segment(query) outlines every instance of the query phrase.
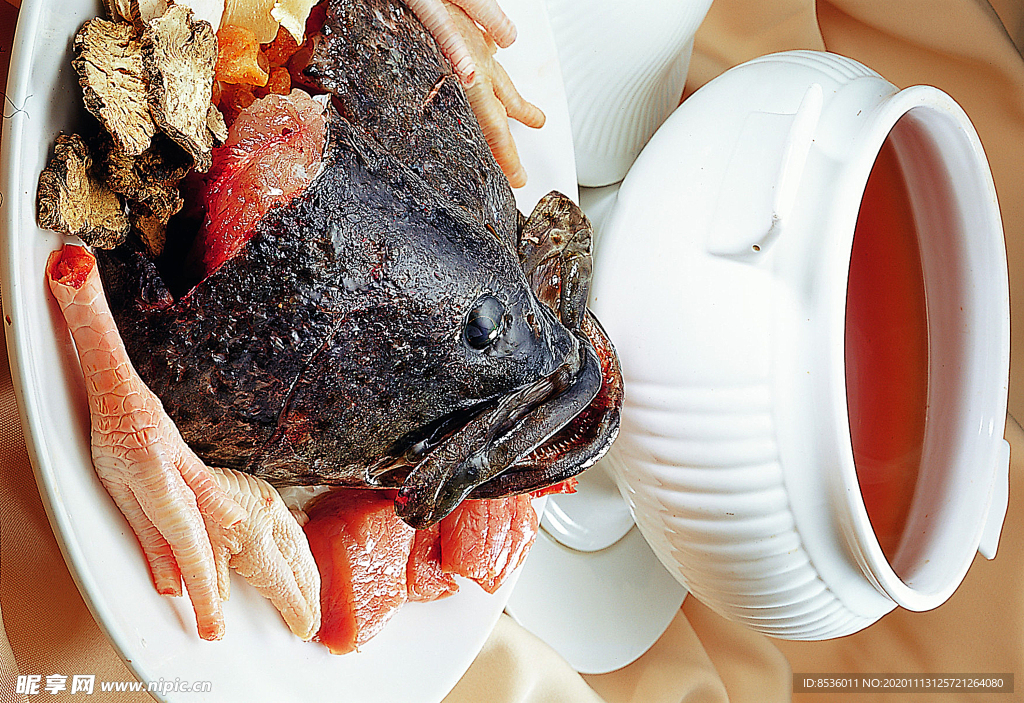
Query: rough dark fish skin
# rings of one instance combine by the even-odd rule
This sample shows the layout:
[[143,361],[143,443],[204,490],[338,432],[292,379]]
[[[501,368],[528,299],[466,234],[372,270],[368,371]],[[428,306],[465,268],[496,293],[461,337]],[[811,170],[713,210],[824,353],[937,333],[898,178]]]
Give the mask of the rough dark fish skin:
[[[383,455],[398,450],[418,430],[550,374],[569,352],[572,336],[533,295],[516,254],[477,221],[341,117],[332,119],[325,170],[300,197],[268,214],[244,249],[178,301],[171,301],[152,266],[137,254],[104,253],[101,268],[115,318],[139,374],[161,399],[186,440],[207,463],[244,470],[279,485],[306,483],[374,485],[366,470]],[[484,355],[469,348],[462,337],[467,310],[485,293],[504,301],[513,327],[506,346]]]
[[590,255],[589,223],[564,195],[550,194],[525,222],[458,83],[430,35],[398,0],[329,0],[329,10],[309,74],[334,95],[323,172],[290,204],[270,210],[237,254],[176,301],[152,264],[140,254],[123,250],[100,254],[101,271],[117,324],[140,376],[161,399],[186,440],[207,463],[243,470],[278,485],[321,484],[399,488],[395,503],[399,516],[413,527],[425,527],[442,518],[466,497],[499,496],[535,490],[581,472],[605,452],[617,433],[622,381],[612,344],[585,314]]
[[515,248],[518,213],[510,185],[493,157],[456,76],[429,33],[406,6],[397,0],[330,0],[322,37],[307,73],[335,97],[334,103],[344,117],[368,132],[376,141],[430,184],[492,229],[510,246]]

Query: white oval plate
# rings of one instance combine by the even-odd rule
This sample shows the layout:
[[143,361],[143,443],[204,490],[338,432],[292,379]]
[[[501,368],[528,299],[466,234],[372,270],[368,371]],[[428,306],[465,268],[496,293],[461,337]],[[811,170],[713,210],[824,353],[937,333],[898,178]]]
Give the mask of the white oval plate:
[[514,619],[557,651],[575,670],[589,674],[607,673],[627,665],[639,658],[659,639],[677,613],[687,593],[659,561],[630,518],[628,508],[603,465],[616,459],[614,447],[610,455],[580,476],[579,504],[573,505],[573,495],[551,496],[546,509],[561,517],[554,519],[545,512],[540,533],[505,609]]
[[[90,609],[129,666],[144,683],[179,680],[211,682],[211,694],[156,694],[161,700],[259,701],[410,701],[425,703],[442,700],[472,662],[501,612],[518,575],[492,596],[467,581],[456,596],[431,604],[408,603],[386,628],[358,653],[333,657],[320,645],[303,642],[289,632],[272,606],[239,578],[233,577],[231,600],[225,604],[227,634],[221,642],[200,641],[189,600],[156,594],[137,540],[95,476],[90,460],[88,411],[80,369],[64,322],[43,281],[46,256],[67,238],[38,228],[34,219],[37,180],[59,131],[72,131],[85,120],[80,90],[70,63],[70,40],[84,21],[102,13],[100,2],[69,3],[56,0],[27,0],[22,4],[7,93],[16,110],[5,123],[0,165],[0,272],[10,361],[29,452],[47,512],[69,567]],[[520,208],[529,213],[540,195],[555,187],[575,197],[576,185],[571,136],[557,57],[542,0],[505,0],[502,5],[519,27],[519,40],[499,56],[523,94],[546,111],[548,122],[543,130],[515,129],[521,156],[531,183],[516,193]]]

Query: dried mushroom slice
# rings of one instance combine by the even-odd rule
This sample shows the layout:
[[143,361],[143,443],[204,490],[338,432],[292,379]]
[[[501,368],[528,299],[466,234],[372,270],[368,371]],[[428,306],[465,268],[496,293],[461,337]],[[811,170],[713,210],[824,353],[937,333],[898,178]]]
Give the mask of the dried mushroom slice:
[[225,143],[228,137],[228,128],[224,116],[215,104],[211,104],[209,110],[207,121],[208,126],[215,139],[215,143],[219,145]]
[[121,21],[126,20],[126,14],[128,10],[128,0],[104,0],[103,4],[108,16],[111,21]]
[[140,28],[147,22],[162,15],[168,8],[167,0],[105,0],[105,5],[112,20],[131,22]]
[[109,140],[101,138],[97,150],[98,172],[112,190],[128,198],[130,209],[135,212],[135,203],[144,203],[149,213],[167,222],[171,216],[180,210],[183,203],[178,187],[179,182],[186,176],[192,164],[192,157],[164,135],[157,133],[150,148],[138,156],[132,157],[123,154],[114,148]]
[[154,259],[162,255],[166,242],[167,220],[154,214],[142,203],[132,207],[130,217],[132,228],[142,242],[148,255]]
[[196,170],[204,172],[210,168],[214,137],[208,125],[214,71],[217,58],[217,39],[208,22],[194,20],[191,9],[181,5],[172,5],[164,15],[149,22],[143,32],[143,66],[149,81],[149,103],[150,111],[158,127],[193,156]]
[[97,150],[98,172],[111,189],[126,198],[132,230],[137,234],[151,257],[155,258],[161,255],[166,241],[166,230],[170,218],[182,209],[184,201],[179,190],[180,181],[188,174],[193,162],[192,157],[162,133],[157,133],[149,150],[136,157],[129,157],[116,151],[108,138],[100,137]]
[[141,41],[137,31],[131,24],[95,19],[86,22],[75,38],[73,46],[75,56],[72,62],[84,92],[84,102],[88,111],[97,117],[111,135],[120,150],[130,155],[137,155],[147,149],[157,128],[150,111],[148,82],[143,66]]
[[40,226],[56,231],[79,236],[85,243],[95,247],[111,249],[125,241],[129,230],[129,223],[122,199],[91,173],[93,161],[87,145],[79,135],[61,135],[57,137],[53,157],[40,175],[37,198],[37,213]]

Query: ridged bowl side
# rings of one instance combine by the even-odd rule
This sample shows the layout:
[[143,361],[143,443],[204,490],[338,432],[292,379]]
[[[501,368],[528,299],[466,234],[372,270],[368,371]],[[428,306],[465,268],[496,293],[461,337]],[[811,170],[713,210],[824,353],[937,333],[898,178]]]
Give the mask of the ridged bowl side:
[[586,10],[572,0],[547,0],[565,85],[581,184],[593,187],[620,181],[639,152],[681,99],[692,48],[693,35],[710,6],[710,0],[661,0],[642,3],[627,3],[620,0],[599,0],[587,4]]
[[763,633],[785,639],[814,640],[854,633],[874,621],[848,609],[820,578],[801,542],[790,507],[775,437],[770,386],[766,383],[721,389],[632,382],[623,411],[622,433],[616,447],[616,480],[630,502],[637,524],[666,568],[700,600],[718,612]]

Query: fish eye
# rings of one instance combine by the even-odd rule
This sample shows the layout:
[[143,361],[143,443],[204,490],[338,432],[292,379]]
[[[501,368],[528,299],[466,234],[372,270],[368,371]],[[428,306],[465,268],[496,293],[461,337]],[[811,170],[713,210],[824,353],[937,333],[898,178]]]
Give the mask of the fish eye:
[[468,315],[465,327],[465,338],[470,347],[481,350],[490,345],[498,336],[501,330],[501,325],[505,310],[501,302],[494,297],[489,295],[480,299]]

